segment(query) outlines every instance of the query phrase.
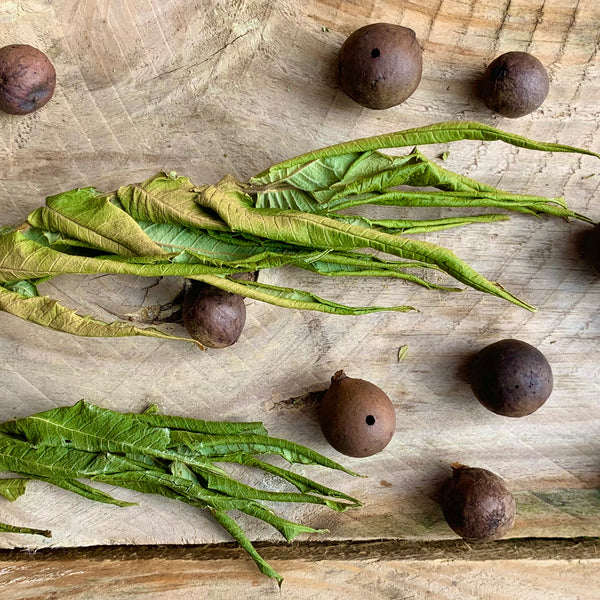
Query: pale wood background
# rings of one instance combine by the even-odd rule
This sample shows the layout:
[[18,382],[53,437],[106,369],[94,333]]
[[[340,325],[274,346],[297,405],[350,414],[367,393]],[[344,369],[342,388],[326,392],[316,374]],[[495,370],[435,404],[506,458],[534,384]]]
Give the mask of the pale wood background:
[[[137,410],[154,401],[166,412],[205,418],[264,421],[272,435],[294,439],[370,476],[361,480],[306,467],[300,471],[362,498],[365,507],[342,515],[311,507],[282,507],[281,514],[330,530],[328,540],[406,539],[419,541],[453,539],[434,497],[453,460],[488,468],[505,478],[517,497],[519,511],[514,537],[600,536],[600,371],[598,352],[600,287],[581,256],[581,240],[587,225],[515,216],[509,221],[430,234],[426,238],[451,248],[481,272],[540,308],[536,314],[474,291],[448,295],[396,281],[328,280],[290,269],[260,274],[263,281],[312,289],[321,296],[353,304],[413,304],[419,313],[340,317],[289,311],[247,300],[248,322],[242,339],[230,349],[201,352],[190,345],[142,338],[127,340],[82,339],[48,331],[0,313],[0,418],[6,419],[85,399],[118,410]],[[275,162],[334,142],[446,120],[477,120],[538,139],[580,145],[599,152],[600,64],[598,59],[600,6],[595,0],[423,0],[419,2],[315,0],[305,2],[279,1],[42,0],[0,3],[0,44],[29,43],[45,51],[58,69],[56,96],[44,109],[25,117],[0,116],[0,223],[18,223],[50,194],[87,184],[106,191],[172,169],[200,183],[214,183],[227,172],[244,179]],[[53,539],[2,535],[0,548],[219,542],[228,539],[207,515],[159,498],[142,498],[139,508],[101,506],[36,483],[16,503],[0,502],[0,519],[53,530]],[[450,149],[446,167],[515,192],[566,196],[571,207],[599,221],[600,163],[594,158],[523,151],[497,143],[467,142],[421,149],[432,158]],[[371,112],[350,101],[335,82],[336,53],[347,35],[362,25],[380,20],[413,27],[425,53],[423,79],[415,94],[400,107]],[[476,403],[463,373],[469,357],[484,345],[505,337],[517,337],[539,347],[552,363],[556,388],[546,405],[531,417],[511,421],[492,414]],[[345,459],[326,445],[316,420],[314,396],[339,368],[380,385],[395,402],[398,420],[397,433],[385,452],[368,459]],[[549,96],[540,111],[515,121],[493,115],[474,95],[475,81],[495,55],[511,50],[529,50],[547,66],[551,81]],[[147,280],[63,277],[46,286],[46,293],[105,318],[161,301]],[[277,540],[267,527],[245,518],[244,525],[254,540]],[[140,499],[134,493],[112,490],[121,499]],[[397,351],[408,344],[408,357],[398,363]]]

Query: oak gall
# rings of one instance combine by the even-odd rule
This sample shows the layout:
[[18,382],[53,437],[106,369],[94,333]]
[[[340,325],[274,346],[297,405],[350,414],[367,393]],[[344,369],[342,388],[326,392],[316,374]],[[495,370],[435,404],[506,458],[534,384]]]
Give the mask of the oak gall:
[[375,23],[356,30],[343,43],[338,56],[338,81],[343,91],[358,104],[371,109],[386,109],[402,103],[414,93],[420,83],[422,72],[422,52],[413,30],[402,26],[385,23]]
[[16,115],[24,115],[35,111],[43,106],[50,100],[54,93],[56,82],[56,75],[54,67],[46,55],[38,49],[26,44],[16,44],[0,48],[0,110],[6,113]]
[[469,375],[472,390],[479,402],[491,411],[497,414],[510,417],[521,417],[531,414],[543,405],[551,394],[553,386],[553,377],[551,367],[544,355],[535,347],[525,342],[514,339],[504,339],[484,347],[472,360],[469,366]]
[[442,499],[442,508],[445,519],[454,532],[467,541],[474,543],[486,542],[502,538],[512,529],[516,513],[516,505],[513,495],[508,489],[503,479],[486,469],[452,464],[453,477],[444,487]]
[[393,404],[387,395],[378,386],[365,380],[348,377],[341,369],[332,377],[331,384],[319,406],[319,420],[323,434],[332,447],[342,454],[353,457],[365,457],[373,455],[383,450],[391,440],[395,431],[396,419]]
[[194,282],[190,289],[185,294],[183,304],[183,323],[189,335],[204,346],[212,348],[223,348],[233,345],[240,337],[246,321],[246,309],[243,297],[204,283]]
[[549,80],[546,69],[540,61],[530,53],[512,51],[498,57],[489,65],[484,74],[481,83],[481,96],[488,108],[505,117],[512,118],[518,118],[531,113],[538,109],[546,98],[549,91]]

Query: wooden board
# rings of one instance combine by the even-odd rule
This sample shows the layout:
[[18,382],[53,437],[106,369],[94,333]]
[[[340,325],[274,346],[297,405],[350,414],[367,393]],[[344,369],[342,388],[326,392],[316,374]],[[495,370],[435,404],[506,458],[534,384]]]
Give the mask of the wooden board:
[[239,597],[258,600],[284,597],[292,600],[333,599],[360,599],[366,596],[388,599],[425,597],[432,600],[491,599],[518,598],[525,600],[548,598],[555,600],[593,600],[597,599],[599,558],[597,542],[579,540],[566,545],[552,541],[537,541],[518,544],[503,541],[482,551],[470,548],[462,542],[419,544],[396,542],[359,543],[344,546],[327,544],[259,547],[264,556],[286,575],[282,588],[260,575],[241,550],[228,547],[154,547],[57,550],[51,553],[24,554],[15,552],[0,559],[0,589],[4,600],[29,600],[62,598],[66,600],[82,600],[92,597],[180,600],[186,598],[217,600]]
[[[457,294],[426,290],[401,281],[325,279],[289,268],[262,272],[261,281],[313,290],[324,298],[356,305],[413,304],[419,312],[345,317],[290,311],[247,300],[248,320],[242,339],[230,349],[202,352],[186,344],[141,338],[128,340],[82,339],[48,331],[5,314],[0,315],[1,417],[5,420],[83,399],[118,410],[140,410],[153,401],[165,412],[203,418],[264,421],[271,434],[301,442],[369,476],[360,480],[307,467],[298,470],[363,499],[365,507],[339,515],[323,509],[283,506],[281,514],[330,531],[319,540],[400,539],[418,541],[454,539],[434,498],[453,461],[489,468],[505,478],[518,499],[514,538],[600,536],[600,427],[598,339],[600,287],[581,256],[581,239],[590,228],[580,223],[512,215],[510,221],[439,232],[421,237],[451,248],[481,272],[539,308],[535,314],[472,290]],[[41,0],[0,4],[0,44],[29,43],[47,52],[59,73],[55,98],[43,109],[26,117],[0,116],[0,222],[17,224],[48,195],[87,184],[108,191],[164,170],[189,175],[196,183],[214,183],[229,173],[243,180],[280,160],[335,142],[447,120],[475,120],[541,140],[571,144],[600,151],[599,119],[598,2],[576,0],[480,1],[423,0],[419,3],[239,0],[235,1],[61,0],[50,3]],[[141,498],[139,507],[121,508],[97,505],[39,483],[15,503],[0,503],[0,520],[53,529],[51,540],[3,534],[0,547],[54,548],[120,544],[176,544],[224,542],[229,538],[205,514],[160,498]],[[445,167],[510,191],[565,197],[573,209],[598,220],[599,163],[595,158],[524,151],[498,143],[462,142],[421,149],[431,159],[449,150]],[[381,20],[413,27],[423,48],[424,70],[421,86],[405,104],[385,111],[370,111],[355,104],[340,91],[335,80],[336,55],[345,37],[361,25]],[[464,374],[469,357],[485,344],[507,337],[521,338],[544,351],[554,369],[555,389],[547,405],[528,418],[513,420],[491,414],[475,401]],[[344,459],[325,443],[315,417],[316,399],[336,370],[377,383],[394,400],[398,421],[396,436],[383,453],[369,459]],[[523,119],[507,120],[489,112],[472,92],[478,77],[495,56],[509,50],[529,50],[546,65],[552,82],[544,107]],[[158,303],[166,292],[138,279],[61,277],[45,285],[44,292],[106,319]],[[241,521],[253,540],[276,541],[272,531],[248,519]],[[112,490],[120,499],[139,500],[134,493]],[[407,344],[407,358],[398,362],[398,349]]]

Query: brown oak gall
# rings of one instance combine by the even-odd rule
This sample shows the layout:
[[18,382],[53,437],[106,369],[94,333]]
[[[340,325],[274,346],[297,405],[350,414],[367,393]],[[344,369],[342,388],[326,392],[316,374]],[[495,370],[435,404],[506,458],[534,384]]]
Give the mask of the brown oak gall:
[[46,55],[38,49],[26,44],[15,44],[0,48],[0,110],[9,114],[20,115],[31,113],[45,105],[53,96],[56,83],[56,75],[54,67]]
[[396,420],[394,408],[390,399],[378,386],[365,380],[348,377],[341,369],[332,377],[331,384],[320,405],[319,418],[323,434],[332,447],[343,454],[354,457],[366,457],[378,453],[386,447],[392,438],[395,430]]
[[513,526],[516,513],[516,505],[513,495],[508,489],[503,479],[486,469],[456,464],[452,465],[453,477],[444,487],[442,499],[442,508],[445,519],[454,532],[466,540],[474,543],[492,541],[505,536]]
[[376,23],[359,28],[347,38],[340,50],[338,60],[338,81],[343,91],[352,99],[363,106],[372,109],[385,109],[400,104],[413,94],[420,82],[422,73],[422,52],[413,30],[402,26],[385,23]]

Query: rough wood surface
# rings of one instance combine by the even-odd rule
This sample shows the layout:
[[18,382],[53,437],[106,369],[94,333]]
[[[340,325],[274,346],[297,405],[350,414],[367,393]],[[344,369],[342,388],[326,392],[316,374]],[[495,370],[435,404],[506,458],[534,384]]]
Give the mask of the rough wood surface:
[[[453,461],[489,468],[506,479],[520,503],[514,537],[600,536],[600,427],[598,339],[600,287],[579,253],[586,225],[514,215],[510,221],[436,233],[426,238],[451,248],[486,275],[540,308],[536,315],[471,290],[458,295],[424,290],[402,282],[329,280],[287,269],[261,274],[264,281],[313,289],[318,295],[352,304],[413,304],[419,313],[342,317],[294,312],[248,301],[248,322],[242,339],[230,349],[202,352],[186,344],[147,339],[115,340],[81,339],[47,331],[4,314],[0,315],[0,416],[4,419],[75,402],[81,398],[118,410],[137,410],[154,401],[166,412],[203,418],[263,420],[272,434],[306,444],[370,476],[364,480],[300,469],[365,500],[365,508],[340,515],[312,508],[286,507],[281,512],[317,527],[328,527],[330,540],[385,538],[419,540],[453,538],[434,498]],[[575,0],[494,0],[396,2],[274,1],[42,0],[0,3],[0,44],[27,42],[47,52],[59,73],[55,97],[43,110],[25,117],[0,116],[0,222],[15,224],[51,194],[87,184],[107,191],[164,170],[175,170],[200,183],[214,183],[227,172],[244,179],[275,162],[334,142],[451,119],[477,120],[538,139],[573,144],[600,151],[599,3]],[[39,483],[14,503],[0,503],[0,520],[53,530],[50,541],[4,534],[0,547],[52,547],[109,544],[208,543],[227,540],[207,515],[159,498],[143,498],[139,506],[125,509],[97,505]],[[420,87],[404,105],[385,111],[368,111],[350,101],[335,82],[335,55],[346,36],[361,25],[385,20],[413,27],[424,50],[424,74]],[[572,208],[598,220],[599,166],[594,158],[527,152],[499,144],[468,142],[422,149],[431,158],[449,149],[446,167],[511,191],[565,196]],[[547,404],[531,417],[511,421],[488,412],[474,400],[463,372],[469,357],[486,343],[515,336],[540,348],[552,363],[556,388]],[[315,397],[338,369],[381,385],[396,405],[399,428],[385,452],[366,460],[343,459],[325,444],[315,418]],[[552,83],[548,99],[539,111],[517,121],[492,115],[473,94],[474,83],[492,58],[508,50],[529,50],[547,66]],[[43,291],[103,317],[157,302],[157,290],[136,279],[59,277]],[[242,521],[253,540],[275,540],[273,533],[258,523]],[[436,573],[446,582],[460,576],[462,565],[438,564]],[[305,566],[290,563],[291,575],[301,577]],[[532,567],[540,576],[553,568],[546,563]],[[408,344],[408,356],[398,363],[398,348]],[[112,490],[121,499],[139,499],[136,494]],[[314,578],[326,575],[330,567],[324,563]],[[517,569],[499,561],[497,571]],[[247,570],[253,585],[265,585]]]
[[322,598],[351,600],[369,597],[386,600],[427,598],[433,600],[500,600],[516,598],[523,600],[595,600],[597,595],[600,561],[597,543],[583,540],[570,541],[548,540],[522,543],[503,542],[484,550],[469,547],[461,542],[422,544],[384,542],[341,545],[326,544],[261,547],[261,552],[286,575],[282,588],[260,576],[238,549],[227,547],[126,548],[44,552],[24,555],[16,552],[0,555],[0,590],[3,600],[81,600],[97,597],[176,600],[186,598],[218,600],[240,597],[251,599],[280,598],[309,600]]

